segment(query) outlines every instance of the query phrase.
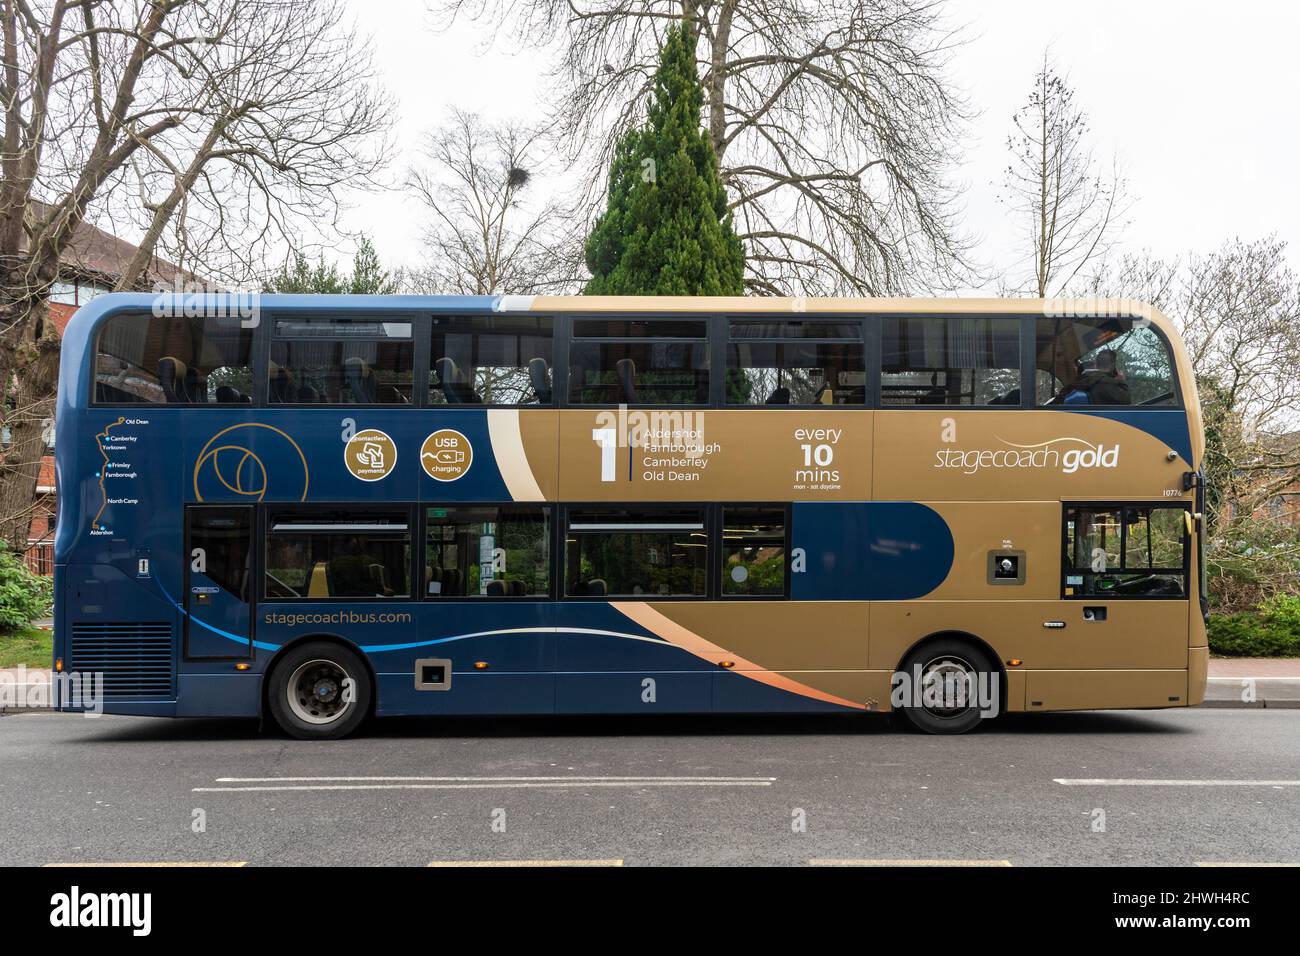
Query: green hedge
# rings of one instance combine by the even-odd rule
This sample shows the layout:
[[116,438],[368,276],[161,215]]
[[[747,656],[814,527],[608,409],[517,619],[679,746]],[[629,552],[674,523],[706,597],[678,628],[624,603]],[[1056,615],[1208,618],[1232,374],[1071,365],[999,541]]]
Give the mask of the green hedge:
[[1222,615],[1211,615],[1208,628],[1209,645],[1212,653],[1224,656],[1263,657],[1281,657],[1300,656],[1300,597],[1282,596],[1266,602],[1255,611]]
[[52,607],[52,582],[50,578],[34,575],[27,568],[21,556],[8,549],[7,545],[0,541],[0,633],[10,633],[25,627],[33,620],[49,615]]

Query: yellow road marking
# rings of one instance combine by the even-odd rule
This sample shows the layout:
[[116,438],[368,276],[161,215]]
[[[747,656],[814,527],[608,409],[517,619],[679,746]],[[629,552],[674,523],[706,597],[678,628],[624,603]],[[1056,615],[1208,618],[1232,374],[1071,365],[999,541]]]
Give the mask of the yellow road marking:
[[474,867],[622,867],[624,861],[620,859],[607,859],[605,860],[478,860],[456,861],[434,861],[427,864],[428,867],[445,868]]
[[1010,867],[1011,863],[1007,860],[920,859],[830,859],[821,858],[808,860],[808,866],[842,867]]
[[46,868],[71,868],[75,867],[98,868],[166,868],[199,867],[243,867],[247,865],[246,861],[140,861],[119,862],[98,861],[94,862],[60,862],[42,864]]

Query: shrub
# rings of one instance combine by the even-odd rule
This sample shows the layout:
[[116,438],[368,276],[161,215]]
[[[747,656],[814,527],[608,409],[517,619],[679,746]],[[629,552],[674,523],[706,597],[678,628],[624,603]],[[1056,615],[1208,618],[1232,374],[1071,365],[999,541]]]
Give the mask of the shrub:
[[21,556],[8,549],[7,545],[0,544],[0,632],[7,633],[26,626],[33,620],[48,615],[52,606],[52,579],[36,575],[29,571]]
[[1209,623],[1209,643],[1212,652],[1226,656],[1278,657],[1289,656],[1300,656],[1300,596],[1280,595],[1261,604],[1255,611],[1211,616]]

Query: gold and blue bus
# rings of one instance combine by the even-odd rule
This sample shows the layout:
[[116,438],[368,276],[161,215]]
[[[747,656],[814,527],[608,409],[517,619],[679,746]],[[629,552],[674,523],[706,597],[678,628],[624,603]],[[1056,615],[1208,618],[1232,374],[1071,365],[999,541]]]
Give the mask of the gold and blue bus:
[[1200,569],[1203,432],[1193,372],[1173,325],[1155,310],[1123,301],[561,297],[167,296],[117,294],[98,297],[72,317],[64,339],[57,413],[56,671],[102,680],[102,709],[123,715],[269,717],[295,737],[342,737],[373,715],[899,712],[925,732],[964,732],[994,713],[1193,706],[1203,699],[1208,656]]

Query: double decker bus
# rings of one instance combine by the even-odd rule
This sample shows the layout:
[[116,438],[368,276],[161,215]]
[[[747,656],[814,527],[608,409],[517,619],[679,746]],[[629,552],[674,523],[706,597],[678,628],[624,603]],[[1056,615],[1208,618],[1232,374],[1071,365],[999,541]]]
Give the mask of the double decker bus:
[[[1119,301],[555,297],[161,296],[100,296],[73,316],[64,339],[57,413],[56,670],[101,678],[103,710],[128,715],[270,717],[295,737],[342,737],[371,715],[898,712],[925,732],[965,732],[993,713],[1190,706],[1202,701],[1208,661],[1200,555],[1203,431],[1192,370],[1173,325],[1156,311]],[[928,693],[957,684],[977,694]]]

